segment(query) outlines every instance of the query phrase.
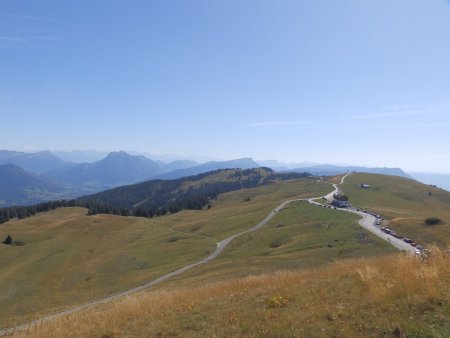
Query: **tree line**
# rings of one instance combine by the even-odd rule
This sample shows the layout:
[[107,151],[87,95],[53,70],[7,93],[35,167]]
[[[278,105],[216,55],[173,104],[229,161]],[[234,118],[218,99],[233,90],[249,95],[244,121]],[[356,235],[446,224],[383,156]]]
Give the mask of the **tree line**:
[[[219,194],[242,189],[255,187],[268,184],[276,180],[286,180],[302,178],[310,175],[306,173],[276,173],[267,167],[258,169],[241,169],[235,170],[222,182],[198,182],[209,176],[230,170],[222,169],[189,177],[172,180],[154,180],[117,188],[72,200],[61,200],[51,201],[30,206],[20,206],[0,208],[0,224],[12,219],[20,219],[34,215],[38,213],[52,210],[62,207],[84,207],[88,209],[88,215],[103,214],[110,214],[124,216],[150,217],[160,216],[185,210],[199,210],[210,207],[210,202],[216,199]],[[185,183],[192,184],[185,187]]]

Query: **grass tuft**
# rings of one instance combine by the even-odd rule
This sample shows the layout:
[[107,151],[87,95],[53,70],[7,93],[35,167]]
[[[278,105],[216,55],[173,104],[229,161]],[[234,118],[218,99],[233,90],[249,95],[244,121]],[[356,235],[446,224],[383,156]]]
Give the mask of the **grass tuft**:
[[271,308],[280,308],[287,307],[289,303],[289,299],[285,296],[279,295],[275,296],[274,296],[267,300],[268,307]]

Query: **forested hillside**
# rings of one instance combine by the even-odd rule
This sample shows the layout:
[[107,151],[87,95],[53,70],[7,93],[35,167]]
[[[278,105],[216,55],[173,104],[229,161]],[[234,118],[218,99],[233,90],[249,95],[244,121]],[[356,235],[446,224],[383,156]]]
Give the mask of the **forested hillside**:
[[111,214],[125,216],[155,217],[187,209],[198,210],[209,206],[210,201],[216,198],[218,194],[245,188],[250,188],[268,184],[276,180],[283,180],[307,177],[308,173],[276,173],[268,168],[258,168],[256,169],[223,169],[175,180],[152,180],[133,185],[123,186],[73,200],[57,200],[29,206],[17,206],[0,209],[0,224],[14,218],[23,218],[31,216],[37,213],[52,210],[60,207],[77,206],[89,208],[89,215],[100,214]]
[[209,206],[210,200],[215,199],[218,194],[240,189],[256,187],[267,184],[276,179],[290,179],[308,176],[308,174],[278,174],[268,168],[261,168],[257,169],[223,169],[174,180],[153,180],[133,185],[120,187],[77,199],[77,205],[87,207],[90,214],[102,213],[129,216],[137,216],[150,217],[163,215],[186,209],[202,209]]

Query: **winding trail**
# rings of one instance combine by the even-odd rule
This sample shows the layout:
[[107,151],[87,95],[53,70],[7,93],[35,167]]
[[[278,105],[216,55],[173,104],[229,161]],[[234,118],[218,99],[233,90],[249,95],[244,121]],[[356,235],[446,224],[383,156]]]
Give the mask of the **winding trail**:
[[113,301],[122,297],[127,296],[151,287],[169,279],[195,267],[206,263],[214,259],[223,252],[232,240],[247,233],[256,231],[263,227],[282,209],[287,205],[295,201],[305,201],[305,199],[291,199],[282,203],[270,212],[261,222],[249,229],[233,235],[226,238],[217,244],[215,251],[205,258],[204,258],[197,262],[185,266],[179,269],[164,275],[150,282],[134,288],[103,298],[52,314],[12,328],[2,329],[0,331],[0,336],[4,336],[16,331],[28,329],[34,326],[53,319],[69,315],[79,311],[88,309]]
[[[197,266],[202,265],[214,259],[223,252],[225,248],[229,245],[232,240],[247,233],[254,232],[262,228],[281,210],[291,203],[297,201],[305,201],[313,205],[323,206],[319,203],[314,201],[323,198],[321,197],[305,199],[291,199],[284,202],[279,205],[268,214],[261,222],[249,229],[233,235],[226,238],[217,244],[216,250],[208,256],[199,261],[185,266],[140,286],[103,298],[40,318],[32,321],[12,328],[0,329],[0,336],[4,336],[20,330],[24,330],[53,319],[69,315],[79,311],[93,308],[99,305],[104,304],[149,288],[167,280],[168,279],[181,274]],[[382,233],[379,229],[374,226],[376,220],[375,217],[369,214],[352,208],[346,209],[338,209],[336,210],[354,213],[359,215],[363,218],[358,222],[363,227],[391,244],[400,250],[405,250],[409,252],[413,252],[410,246],[402,241],[386,234]],[[340,190],[338,184],[333,184],[334,190],[325,196],[327,200],[331,201],[334,194]],[[351,173],[348,173],[341,178],[339,185],[343,184],[346,178]]]

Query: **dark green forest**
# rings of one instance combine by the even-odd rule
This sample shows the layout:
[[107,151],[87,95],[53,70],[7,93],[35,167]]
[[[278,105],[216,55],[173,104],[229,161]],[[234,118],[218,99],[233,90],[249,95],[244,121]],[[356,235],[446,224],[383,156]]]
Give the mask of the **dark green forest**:
[[[216,199],[218,195],[227,192],[269,184],[277,180],[287,180],[308,177],[309,173],[276,173],[267,167],[257,169],[223,169],[173,180],[153,180],[131,185],[119,187],[94,194],[71,200],[56,200],[29,206],[20,206],[0,208],[0,224],[12,219],[20,219],[61,207],[87,207],[89,215],[102,214],[111,214],[123,216],[151,217],[160,216],[185,210],[199,210],[210,207],[210,201]],[[210,177],[229,172],[225,179],[221,181],[208,180]],[[197,182],[201,183],[184,189],[183,185],[190,182]]]

